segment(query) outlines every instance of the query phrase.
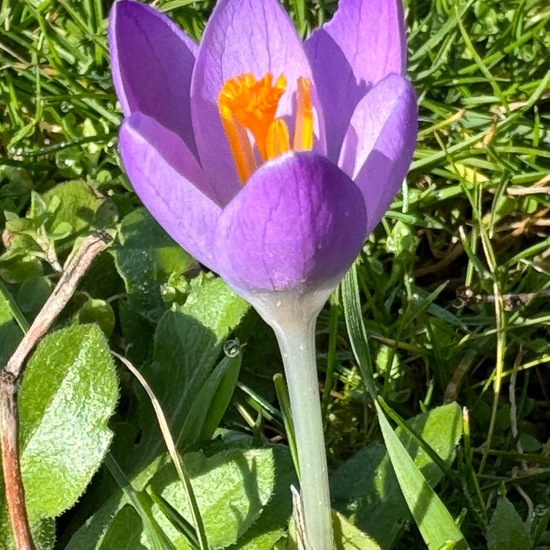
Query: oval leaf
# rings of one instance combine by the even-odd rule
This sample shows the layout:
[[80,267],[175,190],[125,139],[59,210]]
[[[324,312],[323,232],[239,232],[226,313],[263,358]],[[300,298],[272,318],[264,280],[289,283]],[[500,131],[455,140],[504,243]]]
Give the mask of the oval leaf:
[[[274,493],[276,482],[276,459],[273,449],[236,449],[222,452],[207,458],[201,452],[185,455],[184,462],[192,481],[194,492],[201,512],[210,546],[214,549],[226,547],[236,542],[257,520]],[[170,465],[161,470],[152,481],[151,487],[154,492],[160,495],[186,519],[191,517],[184,488]],[[178,548],[186,548],[181,536],[165,521],[165,532]]]
[[28,364],[19,395],[21,458],[27,505],[31,520],[46,517],[55,517],[73,505],[83,492],[101,463],[113,436],[107,425],[119,398],[116,372],[105,337],[96,325],[83,325],[61,330],[45,338],[40,344]]

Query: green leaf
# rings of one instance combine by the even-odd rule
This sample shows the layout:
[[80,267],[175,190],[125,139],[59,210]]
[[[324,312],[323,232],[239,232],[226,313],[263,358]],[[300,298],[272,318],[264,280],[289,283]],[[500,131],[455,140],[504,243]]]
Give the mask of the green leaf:
[[[382,444],[376,442],[367,446],[338,468],[331,477],[331,493],[334,507],[354,519],[353,523],[366,532],[383,548],[389,548],[395,543],[405,525],[412,517],[403,496],[386,450]],[[457,404],[449,404],[417,416],[405,423],[411,428],[430,446],[447,465],[451,465],[455,452],[455,448],[461,436],[461,410]],[[399,428],[395,432],[432,488],[443,479],[444,473],[418,445],[414,438]]]
[[118,389],[116,373],[107,343],[102,333],[96,326],[86,325],[61,330],[45,338],[39,345],[28,364],[19,395],[21,460],[28,509],[31,520],[46,517],[55,517],[73,505],[83,492],[101,463],[113,436],[106,424],[114,410],[118,397]]
[[147,550],[148,547],[144,544],[145,539],[141,527],[141,520],[138,514],[131,505],[125,505],[115,516],[104,534],[101,538],[101,542],[96,548],[103,550]]
[[151,357],[153,348],[153,339],[151,336],[155,331],[156,324],[152,321],[141,315],[135,304],[127,300],[122,300],[118,306],[119,319],[123,337],[128,344],[126,355],[134,364],[141,365]]
[[[192,481],[193,487],[206,522],[207,533],[218,540],[239,538],[229,547],[233,550],[270,550],[279,539],[284,536],[291,512],[290,485],[297,482],[288,450],[285,446],[275,446],[268,449],[250,449],[249,438],[244,438],[231,439],[227,442],[217,439],[209,444],[209,450],[224,449],[207,457],[201,452],[184,455],[184,462]],[[124,541],[131,535],[148,549],[150,544],[143,534],[143,525],[137,513],[125,513],[125,520],[118,521],[118,515],[127,501],[119,496],[110,498],[73,536],[65,550],[108,550],[119,546],[107,546],[104,541],[104,532],[109,534],[109,540]],[[163,460],[164,466],[155,476],[148,490],[160,495],[181,515],[189,521],[190,515],[183,489],[172,465]],[[170,540],[178,550],[188,550],[190,546],[185,537],[172,526],[155,506],[155,517],[166,532]],[[224,546],[230,543],[222,540]]]
[[196,396],[184,423],[178,443],[179,447],[185,447],[202,440],[207,440],[211,438],[223,417],[232,397],[237,382],[242,360],[242,352],[238,351],[235,357],[224,357],[208,378]]
[[22,312],[27,313],[35,313],[39,311],[45,303],[52,291],[52,284],[50,279],[46,277],[33,277],[24,281],[19,290],[17,296],[17,302]]
[[145,209],[137,209],[125,217],[120,226],[119,241],[114,250],[115,263],[120,274],[123,279],[131,301],[141,314],[156,320],[162,313],[164,309],[161,294],[161,285],[167,282],[172,273],[183,273],[192,265],[193,259],[174,242],[150,215]]
[[529,550],[533,547],[527,527],[510,501],[505,496],[501,496],[498,500],[496,508],[488,527],[487,532],[487,541],[489,550]]
[[0,293],[0,366],[3,368],[11,356],[17,346],[23,335],[22,331],[15,322],[10,307],[8,300]]
[[[201,512],[209,542],[213,549],[226,547],[234,543],[255,523],[270,500],[275,488],[276,481],[275,477],[276,463],[273,449],[236,449],[222,452],[207,458],[202,452],[189,454],[184,457],[185,466],[191,478],[195,495]],[[171,465],[166,465],[152,480],[151,489],[165,499],[187,519],[191,517],[185,492]],[[182,535],[178,534],[172,525],[165,520],[164,525],[169,538],[178,549],[188,547]]]
[[131,549],[144,550],[150,548],[150,542],[143,528],[142,520],[135,508],[120,494],[122,498],[112,497],[104,503],[102,507],[88,519],[72,537],[64,550],[118,550]]
[[34,243],[30,238],[21,239],[22,243],[26,243],[29,247],[16,247],[10,248],[6,254],[13,252],[13,256],[6,258],[0,258],[0,277],[9,283],[22,283],[28,279],[34,277],[39,277],[43,275],[43,269],[41,263],[37,258],[30,255],[18,256],[25,254],[26,249],[32,249]]
[[288,448],[283,446],[276,446],[272,448],[274,457],[275,469],[275,485],[272,497],[258,519],[235,544],[231,546],[231,550],[270,550],[285,534],[292,511],[292,501],[290,489],[290,485],[297,485],[297,480],[292,460]]
[[337,512],[333,512],[333,524],[336,550],[380,550],[381,548],[375,541],[352,524],[343,516]]
[[89,324],[96,323],[108,339],[110,337],[115,327],[116,320],[115,315],[111,306],[106,300],[91,299],[86,301],[78,311],[74,317],[74,321],[80,324]]
[[[128,501],[121,491],[107,499],[103,504],[76,532],[71,538],[65,549],[66,550],[100,550],[103,539],[103,535],[110,531],[110,527],[116,519],[118,513]],[[126,536],[129,531],[135,531],[141,534],[142,526],[140,518],[135,511],[135,514],[127,514],[126,518],[111,532],[110,537],[116,537],[118,530],[122,531],[121,537]]]
[[[417,435],[442,459],[446,466],[450,466],[455,456],[455,449],[462,436],[462,411],[458,403],[452,403],[432,409],[428,412],[416,416],[405,423],[408,428]],[[398,428],[396,433],[411,457],[424,476],[433,487],[443,479],[445,474],[441,469],[419,445],[408,431]]]
[[[194,282],[193,287],[184,305],[165,314],[158,324],[155,336],[154,362],[142,368],[142,373],[153,390],[165,413],[173,434],[179,434],[192,404],[212,370],[224,342],[234,328],[238,325],[248,308],[248,304],[229,289],[221,279],[213,278],[204,278]],[[162,444],[156,420],[149,405],[145,402],[143,424],[145,432],[142,457],[147,460],[156,454]]]
[[173,546],[163,530],[153,515],[153,501],[150,495],[142,491],[135,491],[125,473],[112,454],[108,454],[105,460],[105,464],[115,481],[135,510],[139,515],[143,528],[145,534],[152,550],[176,550]]
[[[334,550],[381,550],[381,547],[371,538],[356,527],[341,514],[332,510],[332,515],[334,542]],[[284,550],[301,550],[303,545],[299,545],[297,542],[296,525],[293,517],[289,526],[288,540]],[[264,550],[259,548],[256,550]]]
[[377,401],[375,403],[382,432],[389,456],[404,497],[426,544],[430,550],[439,550],[450,543],[454,543],[456,550],[462,550],[468,548],[466,541],[447,509],[430,486],[422,474],[390,425],[383,411]]
[[62,240],[71,235],[73,231],[72,226],[68,222],[62,221],[50,232],[49,237],[53,240]]
[[104,228],[115,223],[117,215],[116,208],[112,202],[104,197],[82,180],[75,180],[62,183],[54,187],[43,195],[44,202],[52,213],[52,217],[46,226],[51,227],[52,236],[58,239],[73,235],[80,235],[91,230]]
[[[374,401],[388,454],[400,487],[408,507],[426,543],[430,549],[438,550],[448,544],[454,544],[457,550],[468,548],[466,541],[446,508],[437,496],[405,447],[391,427],[378,401],[373,375],[367,336],[362,318],[356,269],[353,265],[342,282],[342,294],[346,323],[352,347],[368,391]],[[422,458],[424,451],[419,449],[415,454],[417,459]],[[448,426],[438,428],[444,433],[448,433]],[[452,430],[461,425],[459,421],[452,425]]]
[[[44,518],[31,524],[31,531],[34,542],[36,546],[36,550],[53,550],[56,538],[55,520],[49,518]],[[0,550],[14,550],[14,544],[12,536],[11,526],[6,508],[3,502],[4,494],[4,486],[0,478],[0,489],[2,497],[0,500]]]
[[366,330],[363,322],[361,305],[360,301],[356,266],[352,265],[342,281],[341,286],[342,301],[346,325],[350,341],[351,346],[361,372],[361,374],[367,390],[372,399],[376,401],[377,389],[374,379],[373,368]]

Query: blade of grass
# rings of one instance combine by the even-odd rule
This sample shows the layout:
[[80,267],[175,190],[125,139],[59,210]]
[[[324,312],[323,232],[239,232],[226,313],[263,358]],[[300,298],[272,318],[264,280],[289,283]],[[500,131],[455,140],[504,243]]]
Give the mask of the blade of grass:
[[196,499],[191,482],[179,453],[178,453],[165,416],[163,411],[151,388],[145,379],[141,374],[128,359],[112,351],[111,353],[129,369],[138,380],[148,395],[155,412],[166,446],[188,497],[200,550],[209,550],[209,546],[201,514]]
[[145,493],[136,491],[132,486],[130,482],[111,453],[107,453],[105,460],[106,466],[117,483],[140,516],[143,523],[143,527],[149,541],[152,546],[152,550],[176,550],[174,546],[163,531],[155,519],[152,513],[152,502],[150,497]]
[[[381,429],[389,456],[404,497],[426,544],[430,550],[437,550],[450,547],[456,550],[465,550],[469,548],[468,544],[447,509],[422,475],[390,425],[379,402],[375,402]],[[379,401],[384,402],[380,396]]]
[[470,547],[445,506],[426,481],[387,420],[385,410],[387,406],[381,397],[377,397],[366,330],[363,322],[360,304],[356,269],[355,264],[347,273],[341,285],[342,297],[345,318],[351,345],[368,391],[374,401],[380,425],[389,456],[405,499],[425,542],[430,550],[438,550],[452,544],[456,550],[465,550]]

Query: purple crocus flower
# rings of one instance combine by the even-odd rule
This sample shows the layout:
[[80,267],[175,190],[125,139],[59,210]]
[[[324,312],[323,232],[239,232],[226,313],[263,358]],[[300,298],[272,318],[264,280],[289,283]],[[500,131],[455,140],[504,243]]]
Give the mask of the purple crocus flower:
[[123,0],[114,4],[109,27],[113,81],[125,118],[120,133],[120,151],[129,178],[146,207],[173,238],[196,259],[220,275],[245,298],[252,292],[293,291],[300,288],[334,287],[359,252],[367,235],[374,229],[389,206],[408,169],[416,138],[417,120],[415,94],[404,76],[405,67],[404,25],[399,0],[342,0],[334,18],[302,44],[289,18],[276,0],[219,0],[198,46],[169,19],[154,9],[140,3]]
[[406,57],[404,21],[400,0],[341,0],[333,18],[302,44],[288,16],[276,0],[219,0],[198,46],[169,19],[154,9],[135,1],[119,0],[112,9],[109,28],[113,81],[125,118],[120,131],[120,151],[127,174],[141,200],[172,238],[202,263],[220,275],[238,293],[249,301],[273,328],[281,346],[290,393],[300,463],[302,512],[307,537],[314,550],[332,549],[331,515],[315,365],[314,340],[315,319],[329,294],[334,289],[389,206],[408,169],[416,141],[417,117],[415,94],[404,76]]

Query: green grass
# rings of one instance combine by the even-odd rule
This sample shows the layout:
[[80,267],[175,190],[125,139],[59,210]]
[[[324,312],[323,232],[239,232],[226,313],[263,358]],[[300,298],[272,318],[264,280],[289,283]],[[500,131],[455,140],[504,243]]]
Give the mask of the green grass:
[[[375,373],[383,397],[405,419],[454,399],[468,410],[468,436],[463,439],[451,471],[437,490],[454,517],[462,517],[461,527],[472,548],[486,548],[485,534],[498,494],[505,492],[534,535],[538,548],[550,548],[550,534],[545,532],[550,508],[550,378],[549,374],[550,202],[550,7],[544,0],[412,0],[407,5],[409,36],[409,74],[420,99],[420,129],[418,145],[406,188],[366,245],[358,270],[365,323],[370,334]],[[121,120],[111,85],[106,38],[107,3],[101,0],[2,1],[0,7],[0,199],[3,211],[23,216],[31,204],[31,190],[41,195],[61,182],[80,178],[116,204],[120,219],[139,204],[121,173],[116,146],[117,128]],[[380,431],[353,359],[339,306],[335,301],[320,315],[320,367],[331,378],[323,400],[328,413],[327,436],[331,466],[335,467],[367,444],[380,438]],[[0,275],[15,296],[26,279],[36,274],[36,253],[21,250],[0,256]],[[198,38],[214,2],[174,0],[159,4],[193,36]],[[302,35],[330,16],[336,3],[287,1]],[[421,536],[411,527],[397,548],[422,548]],[[106,283],[103,293],[107,299],[120,292],[120,285]],[[64,260],[73,242],[57,248],[57,254]],[[125,347],[120,332],[115,331],[114,346]],[[246,424],[235,412],[234,424]]]

